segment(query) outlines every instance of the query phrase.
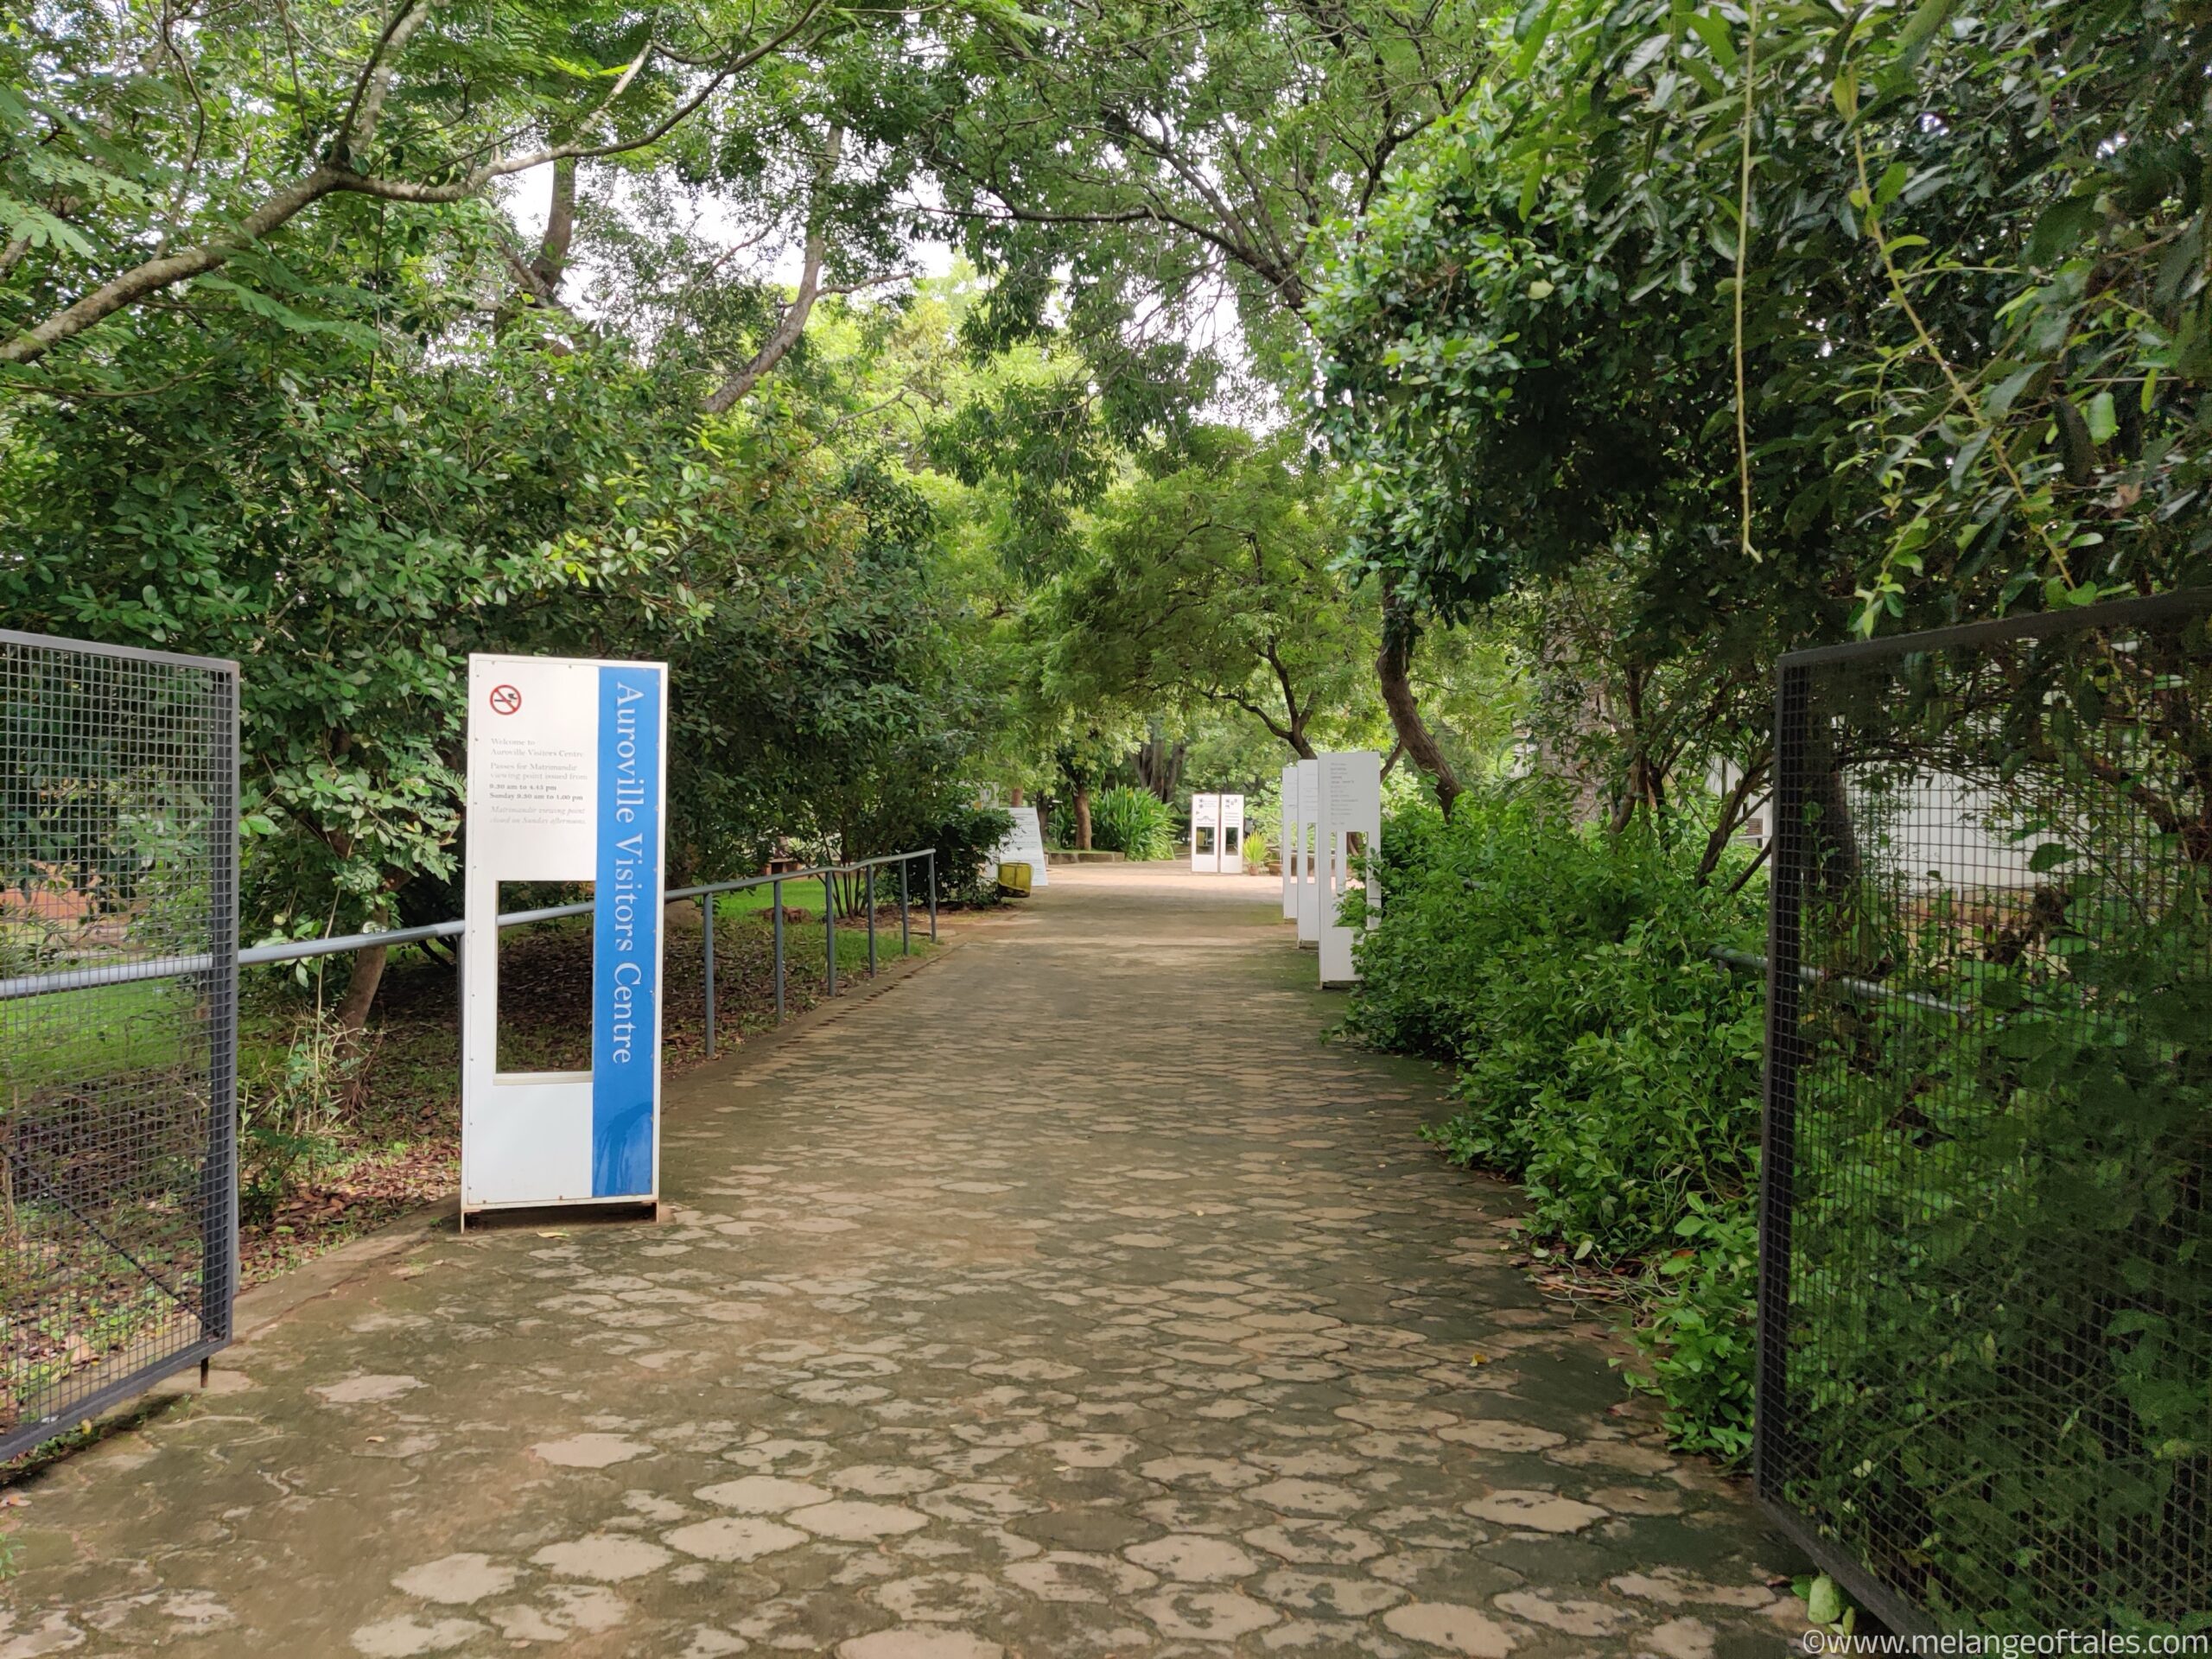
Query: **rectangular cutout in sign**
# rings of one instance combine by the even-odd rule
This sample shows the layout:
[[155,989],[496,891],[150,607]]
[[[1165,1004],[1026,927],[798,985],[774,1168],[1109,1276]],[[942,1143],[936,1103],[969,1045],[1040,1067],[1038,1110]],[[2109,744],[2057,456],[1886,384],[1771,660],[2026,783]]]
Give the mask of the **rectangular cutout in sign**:
[[[500,929],[497,937],[495,1068],[501,1074],[531,1071],[590,1071],[593,1033],[590,1007],[569,1000],[548,998],[543,992],[550,970],[557,971],[559,960],[573,950],[575,931],[589,931],[589,918],[581,917]],[[591,900],[592,883],[499,882],[496,913],[510,914]]]
[[[667,678],[664,664],[473,655],[470,658],[465,923],[462,954],[462,1209],[601,1202],[647,1203],[658,1200]],[[588,1046],[585,1069],[505,1071],[499,1066],[499,887],[521,882],[589,883],[594,900]]]

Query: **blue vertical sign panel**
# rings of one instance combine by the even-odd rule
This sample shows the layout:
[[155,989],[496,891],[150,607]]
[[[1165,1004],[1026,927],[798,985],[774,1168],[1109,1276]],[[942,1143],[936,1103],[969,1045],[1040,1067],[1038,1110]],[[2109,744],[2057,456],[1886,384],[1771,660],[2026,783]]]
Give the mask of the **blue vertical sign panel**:
[[659,1066],[658,1007],[661,955],[658,864],[662,851],[661,754],[664,672],[656,668],[622,665],[600,669],[592,1099],[594,1198],[645,1197],[654,1192],[655,1122]]

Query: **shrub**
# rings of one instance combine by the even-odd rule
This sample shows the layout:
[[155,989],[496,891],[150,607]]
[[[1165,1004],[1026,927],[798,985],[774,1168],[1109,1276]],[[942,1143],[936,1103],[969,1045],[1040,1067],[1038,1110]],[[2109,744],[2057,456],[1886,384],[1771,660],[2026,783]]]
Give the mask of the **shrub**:
[[[2207,1122],[2212,1122],[2212,918],[2204,871],[2119,872],[2106,867],[2049,883],[2055,924],[2043,950],[1992,950],[1996,925],[1948,904],[1927,908],[1885,935],[1890,980],[1929,1001],[1806,999],[1812,1054],[1799,1076],[1800,1134],[1790,1263],[1792,1300],[1810,1316],[1795,1323],[1785,1360],[1793,1440],[1801,1446],[1865,1452],[1796,1459],[1787,1491],[1846,1548],[1866,1555],[1888,1538],[1940,1540],[1914,1562],[1916,1598],[1948,1620],[2002,1631],[2056,1629],[2086,1608],[2109,1609],[2117,1624],[2204,1628],[2206,1573],[2191,1549],[2212,1465],[2212,1207],[2205,1204]],[[1808,929],[1834,937],[1845,920],[1815,903]]]
[[1281,837],[1281,810],[1279,785],[1270,785],[1245,797],[1243,856],[1245,871],[1253,874],[1263,872],[1268,858],[1276,853]]
[[1174,815],[1172,808],[1147,790],[1128,786],[1116,786],[1097,792],[1092,802],[1093,844],[1102,849],[1117,851],[1132,861],[1160,861],[1174,857]]
[[[972,905],[996,903],[997,889],[982,873],[986,863],[1012,830],[1013,819],[1005,810],[962,804],[949,809],[918,831],[913,847],[935,847],[939,898],[944,902]],[[922,865],[916,863],[911,876],[917,884],[924,880]]]
[[285,1198],[337,1153],[336,1127],[358,1105],[368,1070],[370,1052],[358,1035],[346,1032],[320,1007],[307,1016],[275,1062],[239,1078],[239,1208],[249,1222],[265,1223],[274,1218]]
[[1458,1110],[1428,1132],[1454,1160],[1496,1170],[1527,1186],[1539,1248],[1633,1274],[1649,1386],[1662,1396],[1677,1442],[1735,1459],[1749,1448],[1753,1217],[1763,1026],[1759,983],[1712,958],[1715,945],[1757,948],[1762,895],[1698,886],[1692,874],[1703,835],[1682,835],[1679,849],[1642,823],[1617,836],[1576,826],[1538,794],[1464,796],[1449,826],[1427,807],[1395,814],[1382,838],[1382,923],[1363,940],[1349,1030],[1370,1043],[1455,1061]]

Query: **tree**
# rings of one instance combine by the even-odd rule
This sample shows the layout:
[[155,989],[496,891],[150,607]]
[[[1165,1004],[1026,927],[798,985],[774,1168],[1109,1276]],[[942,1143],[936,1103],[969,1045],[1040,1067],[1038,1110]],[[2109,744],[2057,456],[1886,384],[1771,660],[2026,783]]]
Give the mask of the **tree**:
[[[2190,505],[2206,448],[2186,343],[2202,329],[2202,282],[2171,269],[2199,220],[2169,73],[2203,60],[2204,30],[2173,28],[2162,4],[1926,6],[1911,15],[1770,14],[1754,55],[1738,12],[1648,4],[1557,7],[1529,20],[1516,75],[1501,76],[1422,142],[1374,211],[1340,237],[1311,314],[1325,352],[1325,428],[1354,476],[1354,556],[1399,592],[1449,620],[1521,585],[1543,589],[1599,566],[1624,604],[1604,635],[1620,685],[1622,787],[1630,798],[1662,799],[1667,766],[1703,766],[1764,721],[1763,684],[1777,649],[1900,620],[1924,622],[2175,584],[2205,569],[2205,535]],[[1674,686],[1681,703],[1655,721],[1641,692]],[[1739,253],[1736,227],[1746,200],[1753,233]]]
[[[319,203],[343,196],[429,206],[472,202],[498,180],[585,158],[626,155],[653,145],[762,61],[817,40],[836,15],[823,0],[798,0],[767,12],[728,5],[688,15],[628,12],[587,0],[540,0],[478,9],[441,9],[430,0],[329,0],[281,6],[242,0],[186,28],[177,17],[77,3],[35,9],[0,40],[0,85],[22,89],[0,97],[0,272],[8,278],[0,365],[33,365],[119,313],[191,283],[270,315],[292,313],[303,295],[285,283],[277,234]],[[235,265],[246,280],[213,275]]]
[[2062,8],[2037,0],[1931,4],[1904,13],[1767,15],[1755,54],[1736,10],[1563,4],[1529,19],[1516,64],[1427,138],[1371,214],[1341,237],[1313,315],[1327,353],[1327,429],[1355,467],[1362,556],[1445,615],[1604,551],[1637,559],[1654,637],[1700,638],[1732,611],[1778,613],[1784,638],[1832,636],[1854,600],[1860,628],[2177,584],[2204,567],[2206,537],[2191,506],[2208,445],[2196,389],[2205,367],[2201,128],[2183,109],[2212,48],[2212,30],[2154,0]]
[[1132,480],[1111,493],[1090,524],[1090,560],[1051,588],[1038,612],[1038,626],[1052,636],[1046,652],[1046,678],[1070,701],[1082,706],[1151,708],[1209,702],[1253,719],[1297,756],[1313,756],[1313,730],[1356,701],[1360,663],[1372,652],[1372,607],[1351,602],[1331,567],[1337,541],[1325,473],[1312,465],[1293,435],[1260,442],[1232,429],[1209,428],[1192,434],[1187,465]]
[[[1310,296],[1307,259],[1324,228],[1371,205],[1408,146],[1461,103],[1491,59],[1489,8],[1452,0],[1402,7],[1364,0],[1321,6],[1294,0],[1145,0],[1141,3],[1056,0],[1028,29],[981,18],[949,32],[950,51],[931,74],[943,117],[930,138],[948,217],[963,227],[970,252],[1001,279],[988,320],[1001,341],[1046,328],[1057,304],[1096,370],[1106,429],[1128,443],[1178,438],[1197,408],[1246,365],[1302,402],[1310,364],[1300,327]],[[1420,717],[1409,671],[1419,629],[1402,616],[1373,659],[1402,741],[1450,797],[1448,766]],[[1221,340],[1216,319],[1224,296],[1232,302],[1240,341]]]

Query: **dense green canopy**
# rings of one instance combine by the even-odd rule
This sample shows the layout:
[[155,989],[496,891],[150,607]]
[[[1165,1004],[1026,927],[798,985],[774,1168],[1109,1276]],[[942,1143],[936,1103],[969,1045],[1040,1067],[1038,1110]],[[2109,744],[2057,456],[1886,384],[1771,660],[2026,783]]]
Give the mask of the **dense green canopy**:
[[[906,836],[988,780],[1063,798],[1118,779],[1174,795],[1183,755],[1255,782],[1313,742],[1371,741],[1450,792],[1526,738],[1624,817],[1731,783],[1723,819],[1756,798],[1772,658],[1793,642],[2200,582],[2207,572],[2205,18],[2174,0],[1968,0],[1748,10],[1736,0],[1553,0],[1529,7],[1253,0],[629,7],[540,0],[245,0],[140,12],[54,0],[0,28],[0,590],[11,624],[244,658],[263,926],[356,925],[436,894],[459,835],[457,664],[472,648],[639,652],[678,665],[683,855],[702,870],[744,861],[776,836]],[[897,778],[919,817],[894,827],[855,795],[859,777]]]

